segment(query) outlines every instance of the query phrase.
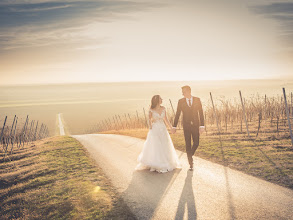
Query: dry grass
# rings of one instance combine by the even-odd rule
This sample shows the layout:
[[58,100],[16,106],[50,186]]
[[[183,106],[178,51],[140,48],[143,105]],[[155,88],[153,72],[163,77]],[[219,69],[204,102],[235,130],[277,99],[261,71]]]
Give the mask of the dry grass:
[[[207,134],[202,134],[200,141],[200,145],[195,154],[197,156],[229,167],[263,179],[289,188],[293,189],[293,153],[290,139],[281,137],[279,138],[250,141],[246,140],[243,134],[238,134],[230,135],[232,134],[221,135],[221,142],[218,135]],[[101,132],[103,133],[120,134],[145,139],[148,131],[147,129],[135,129],[131,130],[124,130]],[[176,133],[171,135],[175,148],[184,152],[185,152],[185,143],[182,130],[178,130]]]
[[135,219],[133,215],[128,208],[119,195],[112,186],[110,182],[100,169],[89,156],[80,143],[71,137],[54,137],[35,142],[35,146],[29,146],[15,152],[10,158],[12,161],[1,161],[0,166],[0,202],[1,200],[0,213],[1,219]]

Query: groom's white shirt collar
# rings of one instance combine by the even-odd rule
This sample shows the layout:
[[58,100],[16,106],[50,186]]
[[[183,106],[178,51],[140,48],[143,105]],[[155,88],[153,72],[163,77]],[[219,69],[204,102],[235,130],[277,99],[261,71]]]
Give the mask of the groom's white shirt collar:
[[189,99],[191,102],[191,106],[193,103],[193,97],[192,95],[190,99],[188,98],[186,98],[187,105],[189,106]]

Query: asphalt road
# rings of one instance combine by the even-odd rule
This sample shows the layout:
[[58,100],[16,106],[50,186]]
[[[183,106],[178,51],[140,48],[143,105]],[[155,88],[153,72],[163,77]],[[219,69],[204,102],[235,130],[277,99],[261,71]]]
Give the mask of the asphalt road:
[[144,141],[140,139],[118,135],[104,134],[89,134],[87,135],[73,135],[89,152],[110,179],[132,211],[136,215],[138,219],[157,219],[161,220],[182,219],[202,219],[206,220],[211,219],[215,220],[226,219],[293,219],[293,191],[287,188],[279,186],[218,164],[213,163],[194,156],[194,171],[189,171],[186,154],[177,150],[183,169],[177,169],[171,172],[162,174],[148,171],[135,171],[134,169],[137,164],[137,158],[143,146]]

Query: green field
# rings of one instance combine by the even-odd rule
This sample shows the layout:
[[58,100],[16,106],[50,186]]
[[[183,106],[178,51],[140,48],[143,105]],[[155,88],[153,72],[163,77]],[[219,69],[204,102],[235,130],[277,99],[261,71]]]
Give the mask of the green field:
[[0,161],[0,219],[87,219],[135,219],[131,212],[111,184],[110,180],[102,173],[102,171],[89,156],[87,152],[77,140],[67,136],[62,137],[53,137],[35,142],[33,146],[27,146],[23,149],[17,150],[5,161]]

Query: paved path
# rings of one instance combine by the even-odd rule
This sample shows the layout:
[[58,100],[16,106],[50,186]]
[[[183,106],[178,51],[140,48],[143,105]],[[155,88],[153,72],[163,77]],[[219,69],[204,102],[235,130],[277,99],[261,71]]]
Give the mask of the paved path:
[[80,141],[90,153],[113,183],[138,219],[157,219],[161,220],[182,219],[202,219],[206,220],[211,219],[215,220],[226,219],[292,219],[293,213],[293,191],[287,188],[282,187],[245,174],[211,162],[202,159],[197,157],[194,158],[195,166],[194,172],[188,171],[188,164],[186,154],[182,152],[177,151],[183,166],[183,169],[161,174],[155,172],[143,171],[134,171],[136,164],[136,159],[142,148],[143,144],[143,140],[135,138],[117,135],[93,134],[86,135],[74,135],[73,137]]
[[65,135],[64,127],[61,117],[61,113],[58,114],[58,118],[59,126],[58,124],[60,133],[61,136]]

